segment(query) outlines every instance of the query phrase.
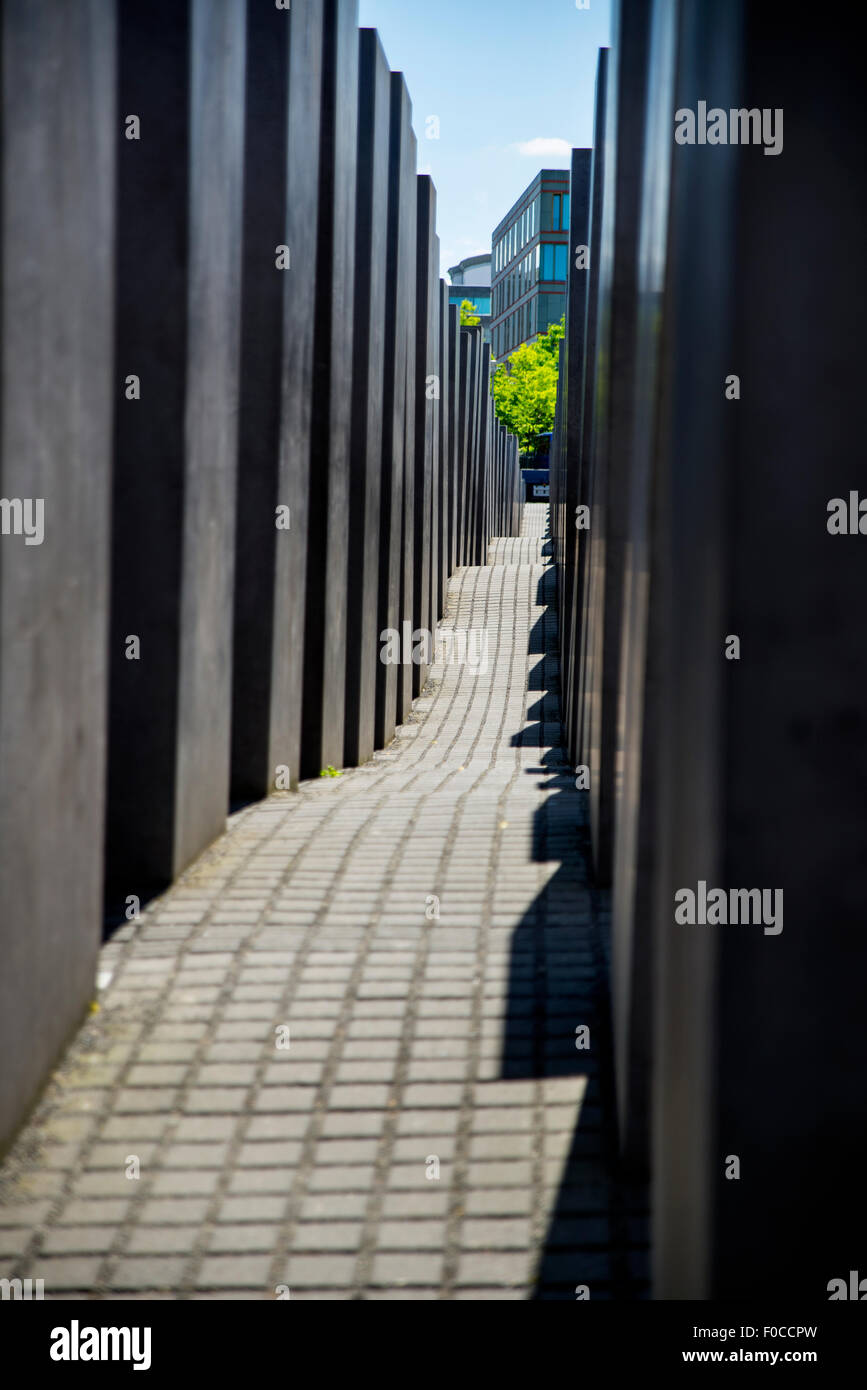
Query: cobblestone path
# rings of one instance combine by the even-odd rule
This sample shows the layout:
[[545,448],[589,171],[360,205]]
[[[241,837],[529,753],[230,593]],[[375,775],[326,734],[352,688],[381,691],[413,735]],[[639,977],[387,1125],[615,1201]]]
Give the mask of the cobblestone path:
[[[446,627],[488,630],[487,669],[440,665],[393,744],[364,767],[269,798],[234,815],[225,834],[174,886],[103,947],[97,1007],[78,1035],[0,1173],[0,1276],[44,1278],[46,1298],[242,1298],[573,1299],[583,1283],[592,1298],[622,1296],[642,1271],[641,1230],[611,1180],[604,908],[586,883],[583,801],[560,751],[554,574],[546,552],[547,506],[529,505],[521,538],[494,541],[487,566],[459,570],[451,582]],[[576,1049],[576,1028],[590,1027],[590,1049]]]

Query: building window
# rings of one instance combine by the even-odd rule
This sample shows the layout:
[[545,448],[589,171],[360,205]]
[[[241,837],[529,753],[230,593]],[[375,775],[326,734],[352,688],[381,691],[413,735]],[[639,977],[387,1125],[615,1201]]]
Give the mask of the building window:
[[569,220],[569,194],[553,193],[552,198],[552,230],[568,230]]
[[565,280],[567,275],[567,259],[568,249],[565,244],[544,243],[541,249],[541,277],[542,281]]
[[541,333],[546,332],[552,323],[559,323],[565,309],[565,294],[552,293],[539,296],[537,330]]

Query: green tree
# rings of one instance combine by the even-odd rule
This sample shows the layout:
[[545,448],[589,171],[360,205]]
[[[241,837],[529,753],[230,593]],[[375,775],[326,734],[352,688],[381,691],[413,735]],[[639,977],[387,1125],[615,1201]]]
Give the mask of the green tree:
[[523,344],[503,362],[498,363],[491,380],[491,390],[498,418],[518,437],[520,450],[525,454],[534,448],[536,436],[551,430],[554,420],[558,375],[559,344],[565,333],[565,314],[559,323],[552,324],[535,342]]
[[475,316],[476,306],[469,299],[465,299],[461,302],[460,309],[460,326],[477,326],[480,322],[480,317]]

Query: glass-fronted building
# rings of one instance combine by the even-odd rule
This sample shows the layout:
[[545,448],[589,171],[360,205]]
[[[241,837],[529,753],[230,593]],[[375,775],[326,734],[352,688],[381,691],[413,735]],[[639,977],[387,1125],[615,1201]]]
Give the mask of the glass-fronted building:
[[570,178],[568,170],[541,170],[496,228],[492,240],[492,271],[491,344],[493,358],[499,359],[546,331],[552,323],[559,322],[565,310],[569,231],[569,196]]
[[479,318],[483,341],[490,343],[491,304],[491,281],[492,259],[489,253],[468,257],[449,269],[449,303],[459,307],[464,299],[469,300],[475,307]]

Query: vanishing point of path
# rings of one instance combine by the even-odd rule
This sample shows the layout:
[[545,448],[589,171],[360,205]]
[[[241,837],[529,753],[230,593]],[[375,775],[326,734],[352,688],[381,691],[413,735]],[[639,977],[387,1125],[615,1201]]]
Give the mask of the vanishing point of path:
[[[547,553],[547,506],[527,505],[522,537],[492,542],[487,565],[455,572],[444,626],[488,631],[487,671],[460,664],[439,666],[392,745],[363,767],[274,796],[235,815],[224,837],[101,951],[99,1001],[0,1171],[0,1276],[42,1278],[47,1298],[573,1299],[582,1284],[594,1300],[641,1290],[643,1225],[613,1181],[604,900],[590,888],[585,859],[585,807],[560,748],[554,571]],[[590,1049],[576,1049],[576,1028],[589,1027]]]

